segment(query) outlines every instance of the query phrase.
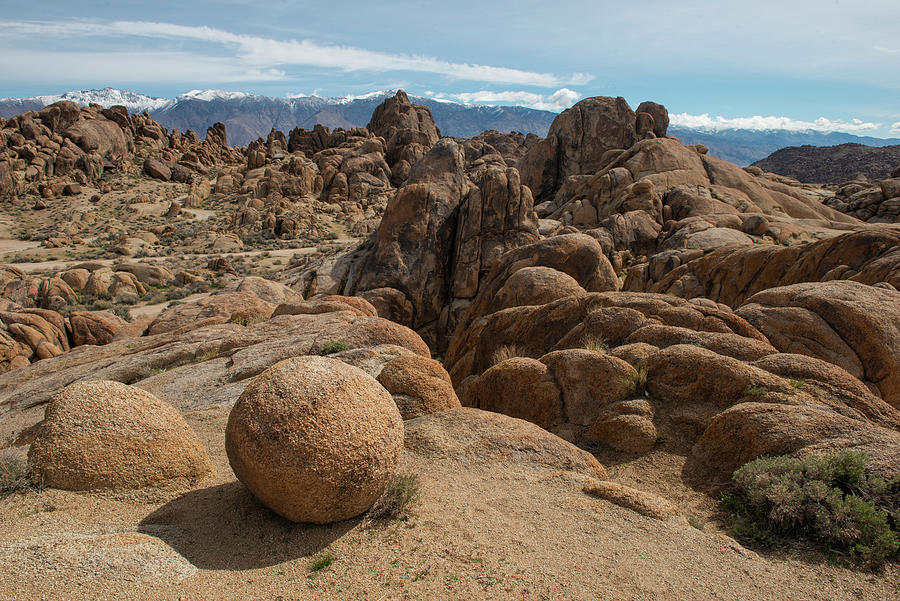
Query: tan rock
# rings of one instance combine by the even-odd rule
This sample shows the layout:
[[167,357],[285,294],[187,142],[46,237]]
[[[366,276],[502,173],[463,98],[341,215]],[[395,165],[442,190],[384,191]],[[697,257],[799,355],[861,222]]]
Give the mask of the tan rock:
[[403,442],[403,424],[394,402],[384,388],[362,371],[336,360],[322,357],[300,357],[278,363],[252,381],[232,409],[226,429],[226,450],[234,473],[264,504],[291,521],[327,523],[348,519],[365,512],[381,494],[396,471]]
[[270,319],[276,306],[253,295],[242,292],[223,292],[191,302],[168,307],[153,321],[148,329],[148,335],[170,332],[182,332],[213,324],[240,322],[245,324]]
[[476,469],[488,463],[498,463],[523,468],[558,471],[572,471],[584,476],[607,479],[606,471],[593,455],[529,422],[496,413],[470,408],[459,408],[438,412],[405,422],[405,446],[410,451],[425,457],[459,462]]
[[804,283],[770,289],[750,297],[738,313],[767,335],[774,346],[783,352],[810,355],[838,365],[856,377],[874,385],[880,394],[889,403],[900,409],[900,293],[851,281],[831,281],[818,283]]
[[461,395],[461,400],[465,405],[499,413],[526,420],[544,428],[550,428],[564,421],[562,394],[546,364],[538,360],[525,357],[515,357],[501,362],[484,372],[471,387],[467,395]]
[[749,402],[737,405],[715,417],[692,449],[691,459],[696,465],[726,478],[738,467],[759,457],[795,454],[800,456],[834,454],[849,450],[866,453],[876,473],[889,478],[900,472],[900,433],[860,420],[848,418],[823,407],[805,407]]
[[117,491],[149,487],[189,487],[213,474],[214,470],[203,446],[178,412],[149,393],[117,382],[90,381],[72,384],[53,397],[47,407],[45,419],[29,451],[29,462],[36,473],[48,486],[73,490],[111,489]]
[[632,510],[646,516],[661,520],[666,520],[677,515],[680,511],[675,505],[659,496],[632,488],[612,481],[597,481],[583,488],[585,493],[607,500],[621,506]]
[[407,420],[439,411],[460,407],[460,402],[452,386],[449,376],[438,361],[418,355],[404,355],[392,360],[385,364],[377,378],[380,383],[391,393],[403,419]]
[[101,345],[108,344],[122,328],[126,326],[127,322],[119,317],[107,311],[73,311],[69,316],[69,321],[71,325],[73,346],[80,346],[88,344],[95,345]]

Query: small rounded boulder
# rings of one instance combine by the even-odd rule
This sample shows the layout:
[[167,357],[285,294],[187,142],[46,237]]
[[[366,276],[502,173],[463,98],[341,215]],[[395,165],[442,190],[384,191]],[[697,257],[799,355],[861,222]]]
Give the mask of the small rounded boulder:
[[226,452],[235,475],[261,501],[275,512],[294,522],[330,523],[358,516],[370,508],[396,473],[403,444],[404,428],[400,414],[390,394],[373,378],[361,370],[334,359],[315,356],[303,356],[279,362],[255,378],[247,387],[231,411],[226,428]]
[[85,381],[67,386],[50,400],[45,413],[45,418],[29,451],[29,461],[34,471],[49,487],[73,490],[125,490],[156,487],[189,487],[213,474],[214,468],[201,442],[176,409],[143,390],[114,381]]

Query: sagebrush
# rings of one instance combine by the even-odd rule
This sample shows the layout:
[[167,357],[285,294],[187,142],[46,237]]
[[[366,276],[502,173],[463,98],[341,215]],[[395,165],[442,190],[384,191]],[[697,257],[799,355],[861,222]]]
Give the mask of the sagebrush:
[[345,342],[341,341],[326,341],[322,346],[319,354],[324,356],[341,352],[345,351],[349,349],[349,345]]
[[0,455],[0,496],[4,496],[12,493],[37,489],[36,488],[26,461],[21,458]]
[[786,456],[761,458],[751,462],[734,472],[732,488],[721,496],[722,507],[728,514],[733,533],[738,539],[751,544],[770,546],[786,543],[810,543],[831,554],[846,556],[875,567],[900,559],[900,477],[888,480],[872,474],[866,454],[845,452],[839,454],[821,457],[798,458]]

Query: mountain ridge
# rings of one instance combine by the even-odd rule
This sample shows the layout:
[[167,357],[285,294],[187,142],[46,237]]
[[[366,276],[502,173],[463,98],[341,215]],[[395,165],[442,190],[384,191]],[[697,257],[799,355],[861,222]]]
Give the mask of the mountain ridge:
[[[376,105],[395,91],[381,90],[355,96],[325,97],[314,95],[299,95],[283,98],[253,93],[218,90],[191,90],[169,100],[111,87],[98,90],[84,90],[23,98],[0,98],[0,117],[5,118],[31,110],[37,110],[58,100],[71,100],[83,106],[91,102],[106,106],[120,103],[133,112],[148,111],[157,122],[170,129],[193,130],[201,134],[215,122],[225,123],[230,143],[243,147],[259,137],[265,137],[273,127],[286,133],[295,127],[311,128],[317,124],[332,128],[366,126]],[[900,138],[884,139],[837,132],[731,129],[706,130],[672,124],[668,131],[686,144],[702,144],[708,147],[711,154],[743,166],[762,159],[782,148],[794,146],[833,146],[849,143],[878,147],[900,144]],[[545,136],[557,113],[525,107],[469,104],[410,95],[411,102],[428,106],[442,134],[455,137],[472,137],[486,130],[515,131]]]

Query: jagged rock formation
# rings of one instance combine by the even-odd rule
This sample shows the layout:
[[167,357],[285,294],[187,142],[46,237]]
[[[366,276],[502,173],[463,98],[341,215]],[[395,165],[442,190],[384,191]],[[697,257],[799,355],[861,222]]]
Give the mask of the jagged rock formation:
[[533,146],[517,165],[522,175],[523,183],[529,187],[538,203],[551,199],[556,191],[569,176],[591,173],[603,166],[606,153],[611,150],[628,148],[639,139],[635,127],[635,114],[623,98],[608,98],[598,97],[584,100],[562,113],[553,122],[546,138]]
[[183,135],[177,129],[170,134],[146,114],[129,115],[126,108],[119,106],[104,109],[96,105],[80,108],[71,101],[61,101],[37,111],[30,111],[6,120],[0,120],[0,145],[6,148],[0,164],[0,199],[14,198],[27,193],[47,197],[78,193],[73,185],[99,181],[105,169],[123,170],[132,159],[137,146],[159,154],[149,158],[143,169],[150,177],[163,180],[190,181],[192,171],[204,173],[209,165],[240,160],[240,152],[228,146],[224,125],[219,123],[210,128],[203,143],[190,131]]
[[402,293],[402,297],[393,295],[391,303],[408,301],[413,309],[411,326],[437,347],[454,326],[457,315],[477,293],[480,278],[494,266],[502,253],[524,243],[537,240],[537,223],[530,191],[520,183],[517,170],[501,167],[503,159],[495,154],[496,163],[482,172],[477,184],[468,178],[466,157],[461,147],[450,139],[437,144],[413,169],[406,182],[388,206],[371,250],[361,263],[359,280],[353,284],[352,291],[361,292],[378,289],[393,289]]
[[857,180],[846,183],[838,187],[833,197],[826,199],[825,203],[836,210],[846,213],[858,219],[872,223],[895,223],[900,222],[900,166],[892,173],[892,177],[877,181]]
[[423,105],[412,105],[404,91],[400,90],[393,98],[389,98],[376,108],[367,127],[369,131],[385,140],[387,151],[387,159],[392,171],[392,180],[398,185],[405,181],[411,166],[415,163],[440,139],[441,135],[435,124],[430,109]]

